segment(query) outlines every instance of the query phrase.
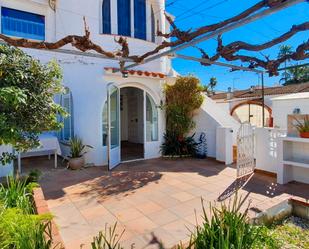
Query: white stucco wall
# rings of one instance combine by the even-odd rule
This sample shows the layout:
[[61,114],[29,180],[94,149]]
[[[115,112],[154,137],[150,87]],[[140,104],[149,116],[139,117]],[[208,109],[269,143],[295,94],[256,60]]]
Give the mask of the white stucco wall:
[[[165,79],[157,78],[134,76],[130,76],[126,79],[122,78],[121,74],[116,74],[108,73],[103,69],[106,67],[119,67],[118,62],[113,60],[96,58],[70,54],[65,54],[56,52],[30,49],[23,49],[29,54],[35,58],[39,59],[42,63],[46,63],[53,59],[57,61],[61,67],[63,72],[63,85],[68,87],[72,91],[74,116],[74,128],[75,134],[83,139],[84,143],[94,147],[86,156],[86,162],[91,164],[100,165],[105,165],[107,162],[107,148],[102,146],[102,116],[103,106],[107,98],[107,84],[112,82],[118,87],[130,86],[137,87],[145,91],[154,99],[155,103],[159,106],[162,98],[162,89]],[[1,0],[0,5],[2,6],[38,14],[44,15],[46,23],[46,41],[55,41],[69,35],[84,35],[84,30],[83,17],[86,17],[87,24],[91,33],[91,39],[107,51],[115,51],[120,48],[114,41],[115,35],[105,35],[101,34],[101,8],[102,0],[92,0],[86,1],[78,0],[58,0],[56,13],[49,7],[47,1]],[[145,143],[145,158],[151,158],[160,156],[160,146],[165,128],[165,122],[164,113],[159,109],[159,141],[149,142]],[[168,74],[171,70],[169,58],[161,58],[157,60],[135,68],[133,69]],[[157,45],[151,42],[133,38],[127,38],[130,50],[130,55],[138,54],[139,55],[154,48]],[[160,28],[163,32],[168,29],[163,12],[165,1],[161,0],[151,0],[147,3],[153,3],[156,19],[159,20]],[[117,18],[115,17],[116,1],[112,1],[112,31],[116,33],[115,26],[117,23]],[[75,50],[69,44],[65,49]],[[149,15],[149,4],[147,7],[147,15]],[[149,39],[149,29],[147,34]],[[148,23],[151,20],[147,18]],[[159,38],[156,42],[160,42]]]
[[272,109],[273,107],[274,126],[283,129],[287,129],[287,115],[292,114],[295,108],[299,108],[302,115],[303,114],[309,114],[309,95],[308,93],[305,93],[301,94],[293,94],[275,98],[272,99],[273,103]]
[[[236,141],[236,134],[239,127],[239,123],[231,116],[226,114],[226,112],[221,108],[222,107],[210,98],[205,95],[204,101],[202,105],[194,117],[194,122],[195,120],[196,126],[193,132],[196,132],[196,138],[198,139],[201,132],[205,132],[207,141],[208,152],[208,156],[216,158],[216,154],[217,142],[216,133],[218,127],[230,128],[233,132],[233,145]],[[225,140],[221,142],[225,144]],[[224,135],[224,139],[226,138]]]

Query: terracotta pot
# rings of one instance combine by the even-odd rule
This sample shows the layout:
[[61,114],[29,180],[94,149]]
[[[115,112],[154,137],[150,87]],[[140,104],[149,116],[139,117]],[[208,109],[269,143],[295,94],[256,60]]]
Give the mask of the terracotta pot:
[[309,138],[309,132],[301,132],[300,135],[301,138]]
[[77,158],[73,158],[69,159],[69,168],[73,170],[77,170],[82,168],[84,165],[85,164],[84,157],[81,157]]

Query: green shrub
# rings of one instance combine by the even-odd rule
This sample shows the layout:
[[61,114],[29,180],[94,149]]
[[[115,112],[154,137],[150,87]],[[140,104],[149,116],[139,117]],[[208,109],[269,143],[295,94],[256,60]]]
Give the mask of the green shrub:
[[199,79],[193,76],[187,76],[183,77],[178,77],[174,85],[166,85],[165,88],[166,102],[163,106],[163,108],[166,112],[166,127],[167,131],[177,134],[181,137],[183,137],[192,130],[195,126],[193,119],[194,113],[196,109],[200,108],[203,102],[204,98],[202,94],[203,92],[203,88],[200,83]]
[[194,139],[194,133],[192,136],[186,137],[180,137],[176,134],[172,132],[168,132],[164,134],[164,141],[162,145],[161,146],[161,153],[166,156],[193,156],[196,154],[197,150],[197,144]]
[[[123,249],[123,248],[120,243],[120,240],[125,231],[123,230],[121,234],[119,235],[116,231],[117,227],[117,223],[115,223],[113,227],[109,227],[106,225],[104,231],[99,232],[99,235],[94,237],[90,247],[93,249]],[[83,245],[81,245],[81,248],[83,248]]]
[[3,249],[50,249],[52,245],[51,221],[51,215],[46,215],[42,216],[36,215],[25,214],[23,210],[16,208],[4,208],[3,205],[0,209],[0,248]]
[[[262,236],[266,241],[269,237],[268,235],[262,227],[256,226],[249,224],[248,212],[248,208],[243,212],[239,212],[243,202],[243,200],[236,197],[231,201],[227,204],[229,205],[223,204],[219,208],[212,206],[210,208],[211,217],[207,217],[205,209],[203,204],[203,223],[201,226],[197,226],[195,231],[191,234],[191,240],[187,249],[203,249],[207,248],[212,249],[238,249],[261,248],[258,242],[258,238]],[[180,246],[179,248],[185,248]]]
[[26,179],[16,178],[10,175],[7,179],[7,183],[5,187],[3,184],[0,184],[0,199],[5,209],[6,208],[18,208],[29,214],[33,213],[32,194],[32,190],[34,186],[32,183],[28,184],[28,181],[26,177]]

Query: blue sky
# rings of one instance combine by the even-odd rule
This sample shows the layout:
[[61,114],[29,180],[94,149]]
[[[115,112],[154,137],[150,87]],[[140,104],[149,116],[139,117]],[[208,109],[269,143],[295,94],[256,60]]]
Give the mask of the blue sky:
[[[194,28],[218,22],[235,15],[248,8],[260,0],[166,0],[167,11],[176,17],[175,21],[179,28],[186,30],[190,28]],[[239,40],[255,44],[263,43],[276,37],[289,30],[293,24],[300,24],[309,20],[309,3],[304,2],[242,27],[222,35],[224,44]],[[216,66],[205,67],[196,62],[186,61],[179,59],[174,59],[173,66],[179,73],[183,75],[191,73],[199,77],[203,84],[208,84],[210,76],[218,78],[218,85],[216,90],[225,90],[234,85],[235,89],[243,89],[260,83],[259,76],[251,72],[229,72],[229,69]],[[284,43],[295,48],[301,43],[309,38],[309,31],[299,33]],[[198,45],[211,55],[215,53],[217,43],[215,39],[211,39]],[[261,52],[265,55],[269,55],[272,59],[277,56],[279,49],[279,45]],[[189,48],[178,53],[200,57],[199,51],[194,48]],[[272,86],[278,82],[280,77],[271,77],[265,76],[265,85]],[[231,62],[240,66],[241,62]],[[258,52],[257,56],[261,56]]]

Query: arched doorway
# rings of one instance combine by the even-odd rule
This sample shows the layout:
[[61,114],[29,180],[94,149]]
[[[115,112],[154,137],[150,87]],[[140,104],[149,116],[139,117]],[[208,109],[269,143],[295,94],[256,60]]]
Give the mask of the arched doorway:
[[143,90],[133,87],[125,87],[120,89],[120,110],[121,144],[121,161],[126,161],[144,158],[144,95]]
[[[231,111],[231,115],[238,121],[241,123],[249,122],[252,125],[256,127],[263,127],[263,108],[262,104],[258,101],[246,101],[236,105]],[[265,126],[269,126],[268,127],[272,126],[272,112],[271,108],[266,105],[264,105],[264,116]]]
[[[119,105],[116,104],[116,98],[112,98],[113,93],[110,98],[110,109],[111,111],[109,115],[110,121],[110,132],[111,138],[114,138],[120,143],[120,161],[124,162],[127,161],[145,159],[145,146],[150,144],[158,141],[159,137],[158,131],[159,127],[158,120],[158,108],[149,92],[133,84],[131,85],[123,86],[119,88]],[[102,122],[102,127],[103,131],[102,133],[103,147],[108,146],[108,105],[106,101],[103,109]],[[109,142],[111,143],[110,149],[113,149],[113,139]],[[119,124],[119,128],[115,129],[116,123]],[[113,99],[115,99],[115,103],[113,103]]]

